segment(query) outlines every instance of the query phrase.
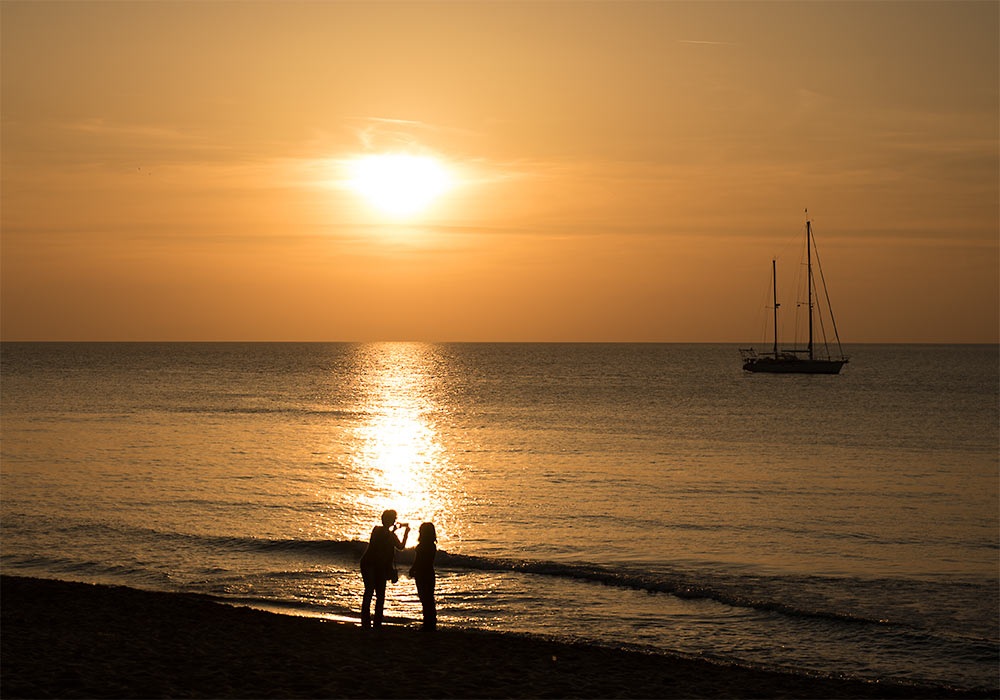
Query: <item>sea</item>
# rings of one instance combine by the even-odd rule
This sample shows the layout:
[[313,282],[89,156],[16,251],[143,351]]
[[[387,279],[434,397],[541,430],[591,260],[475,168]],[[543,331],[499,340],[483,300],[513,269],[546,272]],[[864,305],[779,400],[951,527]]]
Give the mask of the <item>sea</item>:
[[[434,521],[438,534],[437,601],[441,626],[497,630],[810,674],[985,689],[1000,688],[1000,531],[998,527],[1000,356],[997,345],[845,345],[851,361],[837,376],[751,374],[743,372],[736,344],[129,343],[4,343],[0,349],[0,536],[3,573],[197,594],[281,612],[358,622],[362,590],[357,561],[384,508],[412,526]],[[386,613],[391,624],[418,625],[421,615],[414,582],[405,576],[411,551],[397,555],[400,581],[389,585]]]

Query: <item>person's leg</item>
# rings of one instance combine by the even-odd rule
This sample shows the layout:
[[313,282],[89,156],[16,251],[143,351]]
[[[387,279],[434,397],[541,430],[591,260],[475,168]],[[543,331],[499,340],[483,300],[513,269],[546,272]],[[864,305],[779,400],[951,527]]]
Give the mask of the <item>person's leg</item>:
[[384,579],[375,584],[375,600],[374,627],[380,627],[382,622],[386,588],[386,582]]
[[362,627],[371,627],[370,612],[370,607],[373,593],[375,592],[374,586],[371,586],[366,582],[364,590],[363,600],[361,614],[361,619]]
[[436,605],[434,592],[435,588],[435,578],[431,577],[428,584],[427,595],[428,600],[427,604],[428,608],[428,613],[424,615],[428,622],[429,629],[433,630],[436,629],[436,623],[437,619],[436,614]]
[[422,607],[423,619],[423,627],[426,629],[435,629],[436,625],[436,608],[434,598],[434,584],[435,582],[433,578],[417,578],[416,582],[418,594]]
[[422,608],[423,626],[427,626],[427,610],[426,587],[426,583],[423,578],[417,577],[415,580],[418,596]]

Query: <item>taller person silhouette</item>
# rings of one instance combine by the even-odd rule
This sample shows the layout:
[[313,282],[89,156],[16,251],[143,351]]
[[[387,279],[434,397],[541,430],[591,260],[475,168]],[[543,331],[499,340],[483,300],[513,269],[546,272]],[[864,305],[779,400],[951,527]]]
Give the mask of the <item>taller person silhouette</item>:
[[[397,549],[402,550],[405,546],[410,529],[409,525],[405,523],[396,524],[397,512],[391,509],[383,512],[381,517],[382,525],[373,528],[368,545],[359,563],[364,584],[364,591],[361,615],[362,627],[371,627],[370,607],[372,596],[376,598],[374,620],[374,628],[380,627],[382,622],[387,580],[395,581],[399,578],[394,566],[394,554]],[[402,542],[395,533],[399,527],[404,529]]]

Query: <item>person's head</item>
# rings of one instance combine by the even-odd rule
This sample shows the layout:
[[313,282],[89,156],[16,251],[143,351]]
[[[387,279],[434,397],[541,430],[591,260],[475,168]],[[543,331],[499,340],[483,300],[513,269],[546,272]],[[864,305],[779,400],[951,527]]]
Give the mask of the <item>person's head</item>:
[[385,527],[391,527],[395,522],[397,518],[397,511],[390,509],[384,511],[381,517],[382,522]]
[[430,522],[424,522],[419,526],[418,542],[436,542],[436,532],[434,524]]

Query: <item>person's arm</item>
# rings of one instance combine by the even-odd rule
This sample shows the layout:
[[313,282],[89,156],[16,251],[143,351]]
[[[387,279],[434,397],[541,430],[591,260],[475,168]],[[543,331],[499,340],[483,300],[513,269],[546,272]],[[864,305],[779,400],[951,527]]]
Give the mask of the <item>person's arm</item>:
[[405,548],[406,542],[410,531],[410,527],[408,524],[404,526],[404,533],[401,543],[396,537],[396,548],[401,550]]
[[418,571],[421,563],[422,553],[419,543],[415,549],[415,550],[413,563],[410,568],[408,573],[411,578],[416,577]]
[[409,572],[410,577],[414,578],[420,575],[425,575],[429,570],[433,570],[433,560],[428,561],[433,555],[433,551],[423,544],[418,544],[415,549],[414,560]]

